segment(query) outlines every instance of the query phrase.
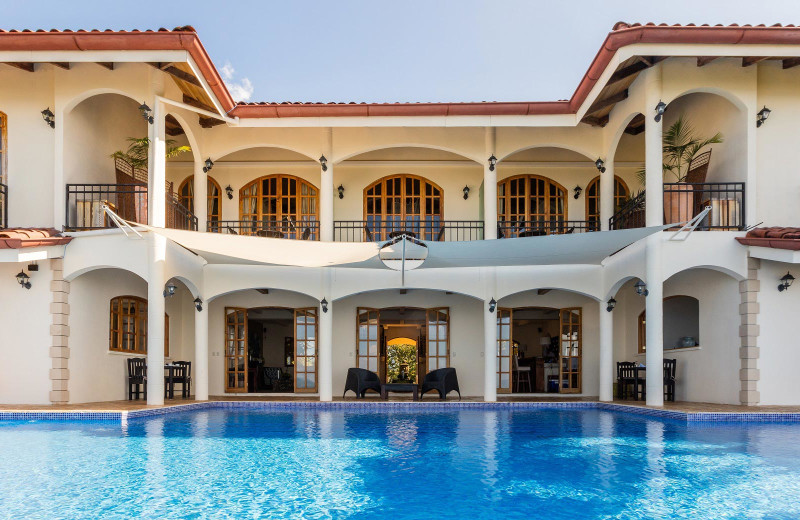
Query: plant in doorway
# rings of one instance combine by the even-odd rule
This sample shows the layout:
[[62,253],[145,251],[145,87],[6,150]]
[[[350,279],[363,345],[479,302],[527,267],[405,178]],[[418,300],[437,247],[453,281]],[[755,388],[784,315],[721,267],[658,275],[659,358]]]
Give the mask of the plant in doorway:
[[387,381],[393,383],[398,383],[403,382],[412,383],[416,381],[417,371],[417,352],[416,345],[410,344],[397,344],[395,345],[389,345],[387,349]]

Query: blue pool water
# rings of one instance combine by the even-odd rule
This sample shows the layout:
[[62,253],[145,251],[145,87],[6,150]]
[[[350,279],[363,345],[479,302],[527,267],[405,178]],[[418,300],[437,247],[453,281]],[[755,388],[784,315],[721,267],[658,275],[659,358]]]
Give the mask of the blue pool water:
[[691,423],[597,410],[539,410],[367,411],[321,410],[310,408],[266,411],[222,409],[177,413],[120,423],[109,422],[0,421],[0,518],[369,518],[428,519],[727,518],[800,519],[800,424]]

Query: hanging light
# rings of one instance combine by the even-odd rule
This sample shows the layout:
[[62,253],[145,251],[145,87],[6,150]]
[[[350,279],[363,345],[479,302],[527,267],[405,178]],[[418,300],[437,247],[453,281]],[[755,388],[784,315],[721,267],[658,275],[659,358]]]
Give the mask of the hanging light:
[[607,306],[606,310],[609,312],[611,312],[615,307],[617,302],[612,296],[607,302]]
[[31,284],[29,280],[30,279],[28,275],[23,271],[20,271],[20,273],[16,275],[16,279],[19,284],[24,288],[26,289],[30,289],[31,288]]
[[198,312],[202,311],[203,309],[202,303],[203,303],[202,299],[198,296],[194,301],[195,307]]
[[489,170],[494,172],[497,161],[497,158],[492,154],[489,158],[488,160],[489,164]]
[[229,200],[232,200],[233,196],[233,190],[231,186],[229,185],[225,187],[226,194]]
[[327,313],[328,311],[328,302],[324,296],[320,303],[322,308],[323,313]]
[[641,296],[646,296],[650,293],[649,292],[646,285],[643,281],[639,280],[635,283],[634,287],[636,294],[640,295]]
[[467,185],[465,185],[462,191],[463,191],[463,196],[464,200],[467,200],[469,195],[470,189]]
[[765,106],[757,113],[757,127],[760,127],[768,118],[771,112],[772,111]]
[[339,198],[342,199],[343,199],[345,189],[342,184],[340,184],[337,189]]
[[174,296],[177,287],[174,283],[170,282],[165,286],[163,293],[163,294],[165,298]]
[[140,111],[144,119],[150,124],[154,124],[154,119],[152,115],[152,111],[150,107],[144,102],[139,108]]
[[497,302],[496,301],[494,298],[492,298],[489,303],[489,312],[492,313],[495,311]]
[[794,278],[788,271],[787,274],[783,276],[780,280],[781,283],[777,286],[780,293],[786,290],[793,284]]
[[596,168],[602,173],[606,173],[606,169],[604,165],[604,161],[600,158],[598,158],[595,162],[595,163]]
[[44,120],[51,128],[55,128],[55,116],[53,112],[48,108],[42,111],[41,114]]
[[328,170],[327,164],[327,160],[325,156],[323,155],[322,154],[318,161],[320,162],[322,171],[324,172]]
[[206,159],[204,164],[203,171],[206,173],[212,169],[214,165],[213,161],[209,158]]
[[656,114],[654,118],[655,122],[660,122],[665,111],[667,106],[663,101],[659,101],[655,108]]
[[580,196],[582,192],[582,188],[580,186],[576,186],[573,191],[574,191],[574,199],[578,199]]

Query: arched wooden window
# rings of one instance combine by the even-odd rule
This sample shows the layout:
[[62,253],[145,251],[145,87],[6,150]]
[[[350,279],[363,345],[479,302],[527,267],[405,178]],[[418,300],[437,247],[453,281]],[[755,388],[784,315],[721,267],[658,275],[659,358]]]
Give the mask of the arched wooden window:
[[[147,354],[147,300],[134,296],[120,296],[110,299],[109,351],[143,354]],[[165,313],[165,329],[164,352],[165,357],[169,357],[169,317]]]
[[2,112],[0,112],[0,183],[7,184],[7,116]]
[[[599,230],[600,212],[600,176],[596,176],[589,184],[586,191],[586,220],[595,225],[589,229]],[[616,212],[629,198],[630,192],[625,182],[619,176],[614,176],[614,206],[612,213]]]
[[399,174],[382,178],[365,188],[364,193],[364,218],[369,237],[373,240],[386,240],[394,233],[409,232],[424,240],[437,240],[443,224],[443,190],[437,185],[421,177],[408,174]]
[[[221,191],[219,183],[210,176],[207,179],[208,222],[218,222],[221,218]],[[193,175],[186,178],[180,185],[178,191],[181,204],[194,213],[194,197],[193,193],[194,183],[194,177]]]
[[281,238],[317,240],[319,235],[318,204],[318,190],[310,183],[297,177],[282,174],[261,177],[244,186],[240,191],[240,216],[242,234]]
[[568,219],[567,206],[567,190],[560,184],[550,179],[536,175],[527,174],[511,177],[498,182],[498,237],[534,236],[568,232],[569,228],[565,223]]

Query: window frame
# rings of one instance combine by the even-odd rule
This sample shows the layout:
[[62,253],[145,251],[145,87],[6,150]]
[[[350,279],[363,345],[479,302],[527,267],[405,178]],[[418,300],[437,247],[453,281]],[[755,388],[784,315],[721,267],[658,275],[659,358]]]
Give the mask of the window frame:
[[7,130],[8,124],[8,117],[4,112],[0,111],[0,183],[7,184],[7,173],[8,175],[7,166],[8,162],[7,158],[8,152],[8,134]]
[[[319,222],[319,189],[309,181],[300,177],[286,174],[271,174],[256,178],[244,185],[239,191],[239,220],[243,223],[268,223],[279,229],[284,229],[288,222],[292,222],[293,231],[289,231],[289,234],[296,234],[295,238],[301,238],[305,228],[300,223]],[[263,182],[271,179],[275,179],[276,192],[265,197],[263,191]],[[283,179],[290,183],[294,181],[297,185],[295,194],[284,194]],[[269,198],[274,198],[276,212],[263,212],[264,201]],[[283,199],[295,200],[295,212],[283,212]],[[257,200],[255,213],[245,210],[246,202],[254,198]],[[312,201],[313,211],[302,212],[303,198]],[[250,234],[243,225],[241,229],[242,234]],[[310,190],[308,194],[302,194],[303,186]],[[312,226],[312,233],[316,234],[317,228]],[[255,193],[246,193],[254,187]],[[273,220],[265,221],[265,217],[272,217]],[[253,228],[258,230],[258,225]]]
[[[536,195],[540,198],[544,197],[545,211],[533,213],[538,217],[543,216],[542,222],[556,222],[569,220],[568,210],[569,202],[567,189],[562,185],[549,177],[533,174],[522,174],[505,178],[497,182],[497,212],[498,222],[539,222],[531,216],[531,181],[544,181],[545,195]],[[515,212],[511,211],[511,199],[525,199],[525,208],[521,218],[519,210]],[[524,195],[511,195],[511,187],[514,181],[524,180]],[[553,212],[551,208],[551,198],[561,199],[563,212]],[[551,185],[557,191],[555,196],[549,194]],[[512,214],[517,216],[512,218]]]
[[[600,176],[598,175],[590,181],[586,189],[585,212],[585,217],[587,222],[600,222]],[[616,212],[617,208],[621,207],[630,196],[630,190],[626,182],[620,176],[614,175],[614,208],[612,213]],[[596,200],[597,213],[590,212],[590,205],[593,200]],[[591,192],[595,189],[595,193]]]
[[[208,209],[207,218],[208,222],[220,222],[222,213],[221,203],[222,204],[221,188],[218,182],[212,176],[207,176],[207,189]],[[194,197],[193,193],[194,185],[194,175],[190,175],[181,182],[178,189],[178,196],[181,204],[194,214]],[[218,213],[213,212],[214,202],[216,202]],[[212,187],[216,190],[216,194],[213,193]],[[189,190],[184,195],[184,189]]]
[[[406,173],[398,173],[382,177],[367,185],[363,191],[363,220],[372,230],[373,235],[382,240],[387,239],[393,230],[411,230],[419,234],[419,238],[426,240],[434,240],[445,219],[444,208],[445,204],[444,191],[438,184],[422,176]],[[399,211],[390,210],[389,200],[399,201]],[[389,194],[389,186],[396,183],[400,191]],[[414,199],[418,199],[416,209]],[[380,211],[374,210],[379,205]],[[418,182],[418,187],[413,185]]]
[[[110,298],[109,309],[109,352],[115,352],[127,354],[147,355],[147,300],[138,296],[128,295],[122,295]],[[132,341],[133,349],[124,348],[125,341],[123,336],[132,334],[129,332],[125,332],[122,326],[122,320],[125,315],[121,311],[121,305],[126,300],[134,303],[134,310],[132,314],[134,321],[134,328]],[[165,325],[164,356],[169,358],[169,316],[165,313]],[[114,302],[118,302],[116,312],[114,306]],[[117,334],[115,342],[115,333]]]

